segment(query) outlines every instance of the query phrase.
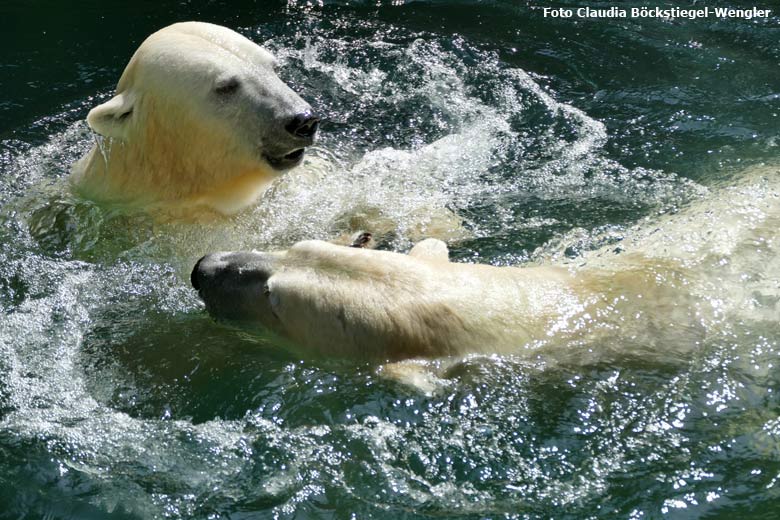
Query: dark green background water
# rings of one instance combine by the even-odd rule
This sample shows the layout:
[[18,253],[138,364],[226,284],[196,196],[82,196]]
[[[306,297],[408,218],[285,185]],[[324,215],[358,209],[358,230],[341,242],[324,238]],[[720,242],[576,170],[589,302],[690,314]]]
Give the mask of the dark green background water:
[[[341,216],[368,205],[399,221],[394,248],[408,248],[410,237],[404,218],[415,211],[446,207],[464,218],[471,237],[451,244],[455,257],[503,264],[556,253],[569,258],[622,236],[632,223],[679,205],[763,162],[777,163],[780,140],[780,16],[756,20],[551,20],[525,2],[326,2],[323,6],[266,2],[4,2],[0,7],[0,204],[0,518],[263,518],[267,517],[382,518],[776,518],[780,513],[779,379],[776,374],[780,337],[776,319],[734,319],[686,358],[621,359],[578,365],[482,357],[462,362],[450,373],[451,386],[431,398],[376,376],[371,365],[345,360],[299,360],[265,339],[213,323],[204,314],[185,277],[197,256],[215,248],[282,247],[302,238],[333,236]],[[327,162],[328,181],[314,181],[300,196],[280,191],[226,227],[162,225],[73,198],[60,181],[93,141],[82,121],[89,109],[108,96],[131,54],[147,34],[171,22],[194,19],[224,24],[265,45],[282,58],[282,77],[324,116],[320,145],[311,155]],[[770,287],[778,272],[762,273]],[[768,1],[751,5],[779,10]]]

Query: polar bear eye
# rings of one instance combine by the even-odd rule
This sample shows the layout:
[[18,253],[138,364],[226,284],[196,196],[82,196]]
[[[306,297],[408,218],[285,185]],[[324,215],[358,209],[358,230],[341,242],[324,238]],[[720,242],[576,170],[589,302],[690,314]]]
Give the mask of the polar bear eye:
[[280,319],[277,312],[280,302],[278,294],[272,292],[267,282],[263,287],[263,295],[267,298],[270,309],[271,314],[278,320]]
[[240,87],[240,83],[239,79],[235,77],[232,77],[228,79],[220,82],[216,85],[215,92],[222,96],[229,95],[235,93]]

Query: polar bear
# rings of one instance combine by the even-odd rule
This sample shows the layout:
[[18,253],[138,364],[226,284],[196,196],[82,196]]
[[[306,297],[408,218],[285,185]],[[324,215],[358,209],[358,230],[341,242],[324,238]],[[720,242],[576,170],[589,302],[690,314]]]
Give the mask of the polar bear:
[[184,22],[166,27],[148,37],[135,52],[119,80],[114,97],[89,111],[87,123],[99,140],[88,153],[74,165],[70,179],[79,194],[95,200],[166,209],[177,208],[207,207],[224,214],[232,214],[253,203],[273,178],[301,162],[305,148],[313,143],[319,122],[309,105],[276,76],[274,69],[276,62],[271,53],[230,29],[208,23]]
[[259,323],[312,353],[325,352],[332,356],[395,360],[413,357],[434,357],[486,350],[499,351],[531,339],[556,313],[560,306],[576,306],[580,299],[566,270],[558,268],[512,269],[449,262],[446,244],[436,239],[428,239],[417,244],[408,255],[385,251],[346,247],[319,241],[302,241],[283,252],[231,252],[210,254],[199,260],[192,273],[192,283],[213,316],[226,319]]
[[[675,267],[659,262],[641,268],[626,266],[620,269],[574,272],[563,266],[504,267],[449,262],[446,243],[430,238],[415,245],[408,254],[347,247],[320,241],[303,241],[282,252],[223,252],[206,255],[197,262],[190,279],[212,316],[239,322],[255,322],[291,341],[291,346],[307,356],[325,353],[330,356],[381,361],[501,353],[510,354],[563,342],[590,341],[621,327],[620,335],[638,341],[641,335],[657,335],[652,341],[663,341],[664,322],[694,323],[695,304],[657,280],[674,276]],[[642,298],[654,305],[654,312],[621,324],[625,317],[643,307]]]
[[408,254],[346,247],[318,241],[301,241],[285,252],[226,252],[209,254],[198,260],[190,278],[210,313],[218,318],[259,324],[289,340],[301,353],[388,361],[485,353],[553,353],[558,360],[567,356],[597,360],[611,349],[663,360],[682,359],[731,313],[748,312],[746,319],[762,319],[762,312],[776,317],[779,294],[776,280],[780,270],[780,181],[774,168],[762,179],[757,176],[739,186],[723,190],[674,215],[638,225],[616,250],[615,246],[596,251],[576,266],[559,264],[507,267],[449,262],[446,244],[433,238],[418,243]]

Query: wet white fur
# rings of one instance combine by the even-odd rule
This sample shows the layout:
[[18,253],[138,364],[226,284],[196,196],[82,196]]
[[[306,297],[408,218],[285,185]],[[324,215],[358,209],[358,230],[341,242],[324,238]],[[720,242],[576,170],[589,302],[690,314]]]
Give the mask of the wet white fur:
[[709,332],[719,327],[728,313],[744,311],[751,295],[743,295],[746,275],[757,281],[752,291],[780,295],[776,280],[780,203],[776,169],[759,169],[737,186],[721,189],[677,214],[639,224],[621,244],[621,253],[613,245],[586,256],[575,265],[546,264],[521,267],[502,267],[449,262],[445,243],[431,238],[418,244],[408,254],[349,248],[318,241],[301,241],[285,252],[274,254],[273,269],[264,294],[256,293],[257,319],[310,353],[387,360],[464,355],[476,353],[550,354],[559,359],[589,359],[617,351],[661,358],[687,355]]
[[[149,36],[132,57],[118,83],[115,96],[89,113],[87,120],[96,135],[97,142],[90,152],[74,165],[71,180],[79,193],[96,200],[166,208],[205,206],[227,214],[234,213],[252,203],[278,174],[262,159],[262,153],[273,147],[279,130],[269,116],[284,116],[309,107],[277,77],[273,69],[275,59],[270,53],[246,38],[226,28],[206,23],[188,22],[171,25]],[[232,78],[241,80],[241,90],[227,101],[221,101],[214,93],[215,86]]]

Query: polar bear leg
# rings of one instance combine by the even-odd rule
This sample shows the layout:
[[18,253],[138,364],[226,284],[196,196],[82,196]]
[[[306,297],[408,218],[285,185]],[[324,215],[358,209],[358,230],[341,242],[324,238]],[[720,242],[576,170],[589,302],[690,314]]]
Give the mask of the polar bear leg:
[[419,392],[427,396],[434,396],[450,386],[450,382],[439,375],[443,371],[440,361],[435,361],[419,359],[410,359],[397,362],[391,362],[380,366],[376,372],[379,376],[389,380],[394,381]]

